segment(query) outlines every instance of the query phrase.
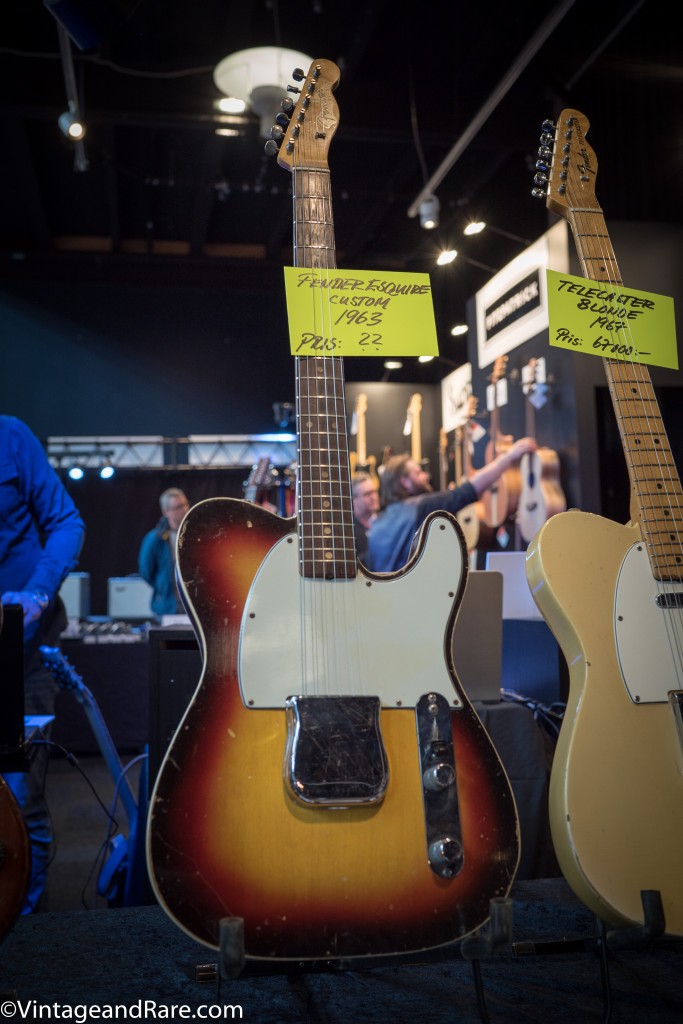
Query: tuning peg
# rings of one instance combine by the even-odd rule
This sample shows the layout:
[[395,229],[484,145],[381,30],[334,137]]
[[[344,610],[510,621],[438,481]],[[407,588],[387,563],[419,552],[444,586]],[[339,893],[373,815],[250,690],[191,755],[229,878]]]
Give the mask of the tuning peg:
[[548,180],[546,174],[540,172],[534,175],[533,181],[536,186],[543,187],[547,186]]
[[283,129],[279,124],[276,124],[271,127],[270,138],[277,143],[281,142],[282,138],[283,138],[285,133]]
[[540,158],[535,165],[535,169],[542,172],[546,173],[549,171],[550,167],[549,163]]
[[542,124],[542,132],[545,134],[554,134],[555,128],[554,122],[550,119],[545,119]]
[[550,147],[554,140],[554,135],[549,133],[544,132],[540,137],[539,141],[542,147]]
[[289,96],[285,96],[281,102],[281,109],[285,112],[291,113],[293,110],[295,105],[293,100]]
[[274,156],[278,153],[279,149],[277,144],[272,138],[265,143],[264,147],[264,151],[266,155],[270,157]]
[[303,81],[306,76],[305,72],[301,68],[296,68],[292,73],[292,78],[296,81]]
[[533,198],[543,199],[547,199],[547,192],[541,188],[536,187],[531,190],[531,194]]

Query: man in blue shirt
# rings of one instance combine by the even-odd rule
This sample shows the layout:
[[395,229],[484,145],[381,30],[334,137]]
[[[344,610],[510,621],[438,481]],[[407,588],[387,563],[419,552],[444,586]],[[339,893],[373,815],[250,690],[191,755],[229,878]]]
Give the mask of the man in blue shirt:
[[[54,646],[67,623],[66,611],[58,593],[64,579],[77,563],[85,532],[84,524],[73,502],[50,463],[38,439],[22,421],[12,416],[0,415],[0,592],[2,604],[20,605],[23,610],[25,710],[27,714],[54,715],[57,686],[50,671],[43,667],[39,651],[42,644]],[[47,747],[39,747],[33,754],[29,771],[8,773],[4,776],[22,811],[30,839],[32,867],[30,884],[23,912],[35,911],[45,886],[52,845],[52,830],[44,796],[44,785],[48,762]]]
[[393,456],[386,464],[381,476],[380,491],[382,509],[369,530],[366,566],[376,572],[393,572],[404,566],[408,560],[415,535],[430,513],[436,511],[447,511],[454,514],[475,501],[510,467],[524,455],[536,450],[536,441],[529,436],[517,441],[508,449],[473,474],[470,479],[450,490],[437,492],[433,490],[428,474],[421,465],[406,454]]
[[157,526],[143,537],[139,554],[139,570],[142,577],[152,588],[151,609],[156,616],[170,615],[184,611],[178,592],[175,580],[175,559],[177,535],[181,523],[190,506],[185,493],[178,488],[168,488],[161,495],[159,500],[162,516]]

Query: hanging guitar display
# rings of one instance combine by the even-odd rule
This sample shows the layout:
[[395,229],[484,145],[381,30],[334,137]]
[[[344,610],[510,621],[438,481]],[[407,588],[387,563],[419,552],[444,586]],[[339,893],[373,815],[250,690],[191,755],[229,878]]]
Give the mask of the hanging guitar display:
[[[484,503],[481,498],[459,510],[456,514],[456,518],[463,530],[469,552],[473,551],[479,547],[486,548],[493,544],[495,539],[495,531],[486,523]],[[467,420],[462,429],[460,463],[460,467],[456,479],[458,483],[468,480],[473,474],[471,440],[478,402],[474,395],[469,395],[467,407]]]
[[375,455],[367,455],[366,432],[366,416],[368,405],[366,394],[360,394],[357,398],[355,407],[354,420],[356,439],[356,451],[350,453],[351,474],[361,471],[368,472],[375,483],[379,483]]
[[[505,470],[494,483],[482,495],[484,513],[483,520],[486,525],[494,529],[501,527],[515,514],[521,487],[521,482],[519,466],[514,466]],[[505,377],[508,356],[502,356],[495,360],[489,384],[492,401],[488,402],[490,414],[490,438],[486,447],[485,460],[487,464],[512,446],[514,438],[510,435],[503,435],[500,428],[500,414],[501,402],[499,396],[500,390],[506,384]]]
[[[566,500],[560,484],[560,462],[556,451],[547,447],[540,446],[533,452],[523,455],[520,461],[521,490],[517,510],[517,523],[521,537],[525,542],[529,542],[547,520],[553,515],[566,509]],[[526,435],[536,437],[535,413],[546,401],[547,384],[539,372],[539,367],[545,361],[532,358],[522,372],[522,384],[526,400]]]
[[426,468],[425,464],[427,460],[423,461],[422,455],[421,426],[422,396],[418,393],[411,395],[407,411],[403,434],[410,437],[411,459]]
[[[178,541],[178,566],[183,598],[198,635],[203,665],[199,685],[171,742],[152,795],[147,833],[148,866],[156,895],[170,918],[197,940],[219,951],[237,973],[248,960],[335,961],[428,949],[460,939],[489,920],[491,898],[507,895],[519,862],[519,829],[511,786],[492,743],[457,680],[451,654],[453,628],[466,581],[466,553],[460,529],[452,516],[436,512],[424,524],[413,559],[400,572],[385,576],[368,573],[356,560],[342,359],[332,355],[295,356],[298,457],[297,516],[286,521],[240,499],[214,498],[195,504],[183,521]],[[295,266],[325,272],[336,267],[328,150],[338,122],[336,64],[320,59],[309,67],[277,160],[292,173]]]
[[[659,900],[668,933],[683,936],[683,885],[681,879],[683,834],[683,493],[647,366],[605,357],[603,362],[630,479],[632,520],[626,525],[574,509],[549,518],[529,546],[526,559],[528,582],[538,607],[557,638],[569,667],[569,698],[552,766],[549,797],[552,838],[563,874],[581,900],[600,917],[617,925],[649,926],[647,907]],[[561,113],[553,136],[553,124],[544,124],[535,193],[546,198],[548,208],[568,220],[585,278],[604,283],[605,292],[619,294],[623,286],[603,214],[594,194],[597,160],[585,137],[590,123],[582,113],[568,108]]]

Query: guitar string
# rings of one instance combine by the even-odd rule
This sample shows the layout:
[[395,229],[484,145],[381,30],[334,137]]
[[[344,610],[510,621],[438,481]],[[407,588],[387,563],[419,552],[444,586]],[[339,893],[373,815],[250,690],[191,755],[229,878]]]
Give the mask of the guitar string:
[[[681,486],[647,366],[637,361],[633,354],[637,349],[632,323],[627,319],[625,332],[631,351],[629,360],[604,357],[603,361],[625,452],[633,477],[631,485],[638,499],[641,534],[650,558],[653,580],[658,597],[680,589],[681,573],[673,571],[672,560],[681,566]],[[593,275],[586,273],[587,277],[623,288],[623,281],[606,231],[600,230],[604,222],[603,212],[596,199],[593,209],[583,207],[585,198],[580,188],[575,188],[570,174],[567,191],[583,269],[588,270],[587,264],[599,262],[606,277],[597,277],[597,265]],[[680,608],[663,606],[661,611],[677,680],[675,688],[680,688],[683,662],[683,612]],[[652,470],[657,469],[658,484],[664,488],[665,506],[650,508],[644,496],[653,494]],[[624,339],[621,331],[602,327],[613,345],[624,345]],[[661,529],[657,530],[657,516],[668,515],[671,525],[665,542]],[[633,400],[624,397],[634,384],[642,414],[633,417]],[[650,445],[636,457],[641,442],[640,433],[650,438]],[[594,241],[596,255],[588,255],[588,238]],[[667,561],[670,586],[662,578]],[[558,143],[564,126],[558,124]],[[574,125],[570,121],[566,127],[573,134]]]
[[[341,359],[322,350],[318,355],[296,357],[300,446],[309,454],[305,465],[300,452],[305,487],[300,488],[301,502],[299,506],[302,671],[307,690],[342,693],[351,691],[348,644],[353,637],[358,643],[358,611],[352,598],[354,589],[349,567],[355,564],[343,371]],[[315,170],[314,149],[309,143],[309,132],[304,131],[296,148],[293,167],[295,224],[304,257],[294,262],[326,274],[335,268],[335,259],[329,171]],[[329,288],[313,288],[315,333],[325,340],[332,336],[332,310]],[[306,117],[312,124],[318,102],[315,88]],[[331,566],[332,580],[325,579]],[[307,579],[307,564],[313,579]],[[307,385],[302,397],[304,377]]]

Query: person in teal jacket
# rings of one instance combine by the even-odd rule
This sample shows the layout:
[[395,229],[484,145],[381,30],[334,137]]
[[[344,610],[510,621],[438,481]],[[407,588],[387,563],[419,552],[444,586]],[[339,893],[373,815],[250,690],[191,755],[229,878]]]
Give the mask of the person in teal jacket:
[[184,611],[178,592],[175,580],[175,560],[177,533],[181,523],[190,506],[185,493],[177,488],[169,488],[162,493],[159,500],[162,516],[158,524],[143,537],[139,553],[139,573],[152,588],[151,610],[154,614],[160,617],[164,615],[176,614]]

